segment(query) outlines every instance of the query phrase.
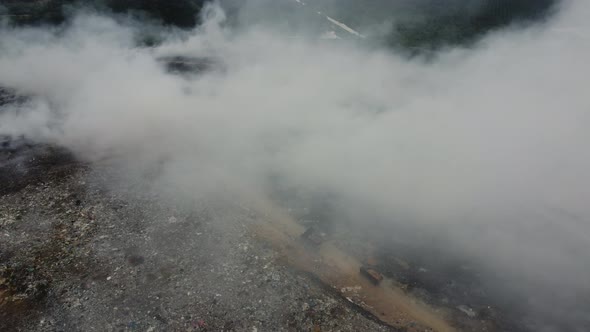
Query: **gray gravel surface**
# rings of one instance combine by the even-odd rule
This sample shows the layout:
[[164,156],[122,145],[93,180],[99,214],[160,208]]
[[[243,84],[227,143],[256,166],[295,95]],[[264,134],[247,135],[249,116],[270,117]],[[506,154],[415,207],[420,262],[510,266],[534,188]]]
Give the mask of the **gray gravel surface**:
[[283,265],[273,250],[251,236],[247,226],[258,217],[230,204],[181,203],[159,197],[156,190],[134,188],[130,185],[112,186],[112,175],[108,169],[91,169],[76,162],[64,152],[45,147],[29,147],[3,153],[0,165],[2,191],[0,200],[0,331],[386,331],[391,330],[367,316],[342,298],[311,278]]

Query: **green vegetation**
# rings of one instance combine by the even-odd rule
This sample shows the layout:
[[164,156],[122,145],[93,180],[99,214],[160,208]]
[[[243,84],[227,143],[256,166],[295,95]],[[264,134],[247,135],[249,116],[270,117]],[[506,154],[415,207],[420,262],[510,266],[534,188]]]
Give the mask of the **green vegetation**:
[[65,20],[69,11],[78,6],[90,6],[102,11],[111,11],[115,13],[127,13],[142,17],[147,17],[166,25],[171,25],[186,28],[195,26],[198,22],[198,14],[205,0],[96,0],[92,1],[74,0],[48,0],[44,1],[34,0],[4,0],[0,6],[4,6],[4,15],[9,16],[12,23],[19,25],[30,25],[43,23],[52,24],[60,24]]
[[[432,50],[447,45],[469,44],[491,30],[517,24],[525,24],[542,19],[550,13],[557,0],[385,0],[310,0],[304,10],[292,0],[258,0],[258,5],[264,9],[264,13],[274,13],[263,19],[275,20],[284,25],[297,28],[301,26],[310,27],[315,22],[321,30],[315,11],[321,11],[336,18],[357,30],[372,32],[377,25],[390,27],[373,37],[397,48],[412,50]],[[150,19],[165,25],[189,28],[198,24],[198,14],[206,0],[95,0],[91,1],[75,0],[3,0],[4,14],[9,16],[14,24],[60,23],[64,21],[69,11],[77,6],[90,4],[99,10],[121,14],[129,14]],[[226,0],[221,2],[232,8],[243,5],[242,0]]]

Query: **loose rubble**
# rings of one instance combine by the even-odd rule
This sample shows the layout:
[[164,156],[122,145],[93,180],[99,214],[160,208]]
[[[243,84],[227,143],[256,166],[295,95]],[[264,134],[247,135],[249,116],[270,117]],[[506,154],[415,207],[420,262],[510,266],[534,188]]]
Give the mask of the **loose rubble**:
[[[197,208],[158,198],[157,193],[147,192],[140,194],[132,188],[113,188],[109,186],[109,170],[92,170],[68,158],[60,158],[33,177],[16,177],[9,190],[3,190],[0,202],[0,329],[4,331],[352,331],[388,331],[392,329],[365,315],[336,292],[327,291],[325,286],[283,264],[274,250],[261,242],[254,240],[244,226],[253,219],[237,209],[221,209],[205,204]],[[1,170],[15,175],[11,164],[18,154],[6,158]],[[54,152],[42,150],[49,155]]]

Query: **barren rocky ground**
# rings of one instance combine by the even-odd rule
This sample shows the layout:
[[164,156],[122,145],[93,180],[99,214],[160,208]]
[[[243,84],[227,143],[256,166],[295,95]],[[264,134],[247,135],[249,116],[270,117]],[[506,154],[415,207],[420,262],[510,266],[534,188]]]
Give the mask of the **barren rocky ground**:
[[[586,331],[590,298],[584,273],[587,269],[584,219],[558,205],[531,209],[535,213],[511,216],[514,203],[502,197],[505,190],[496,184],[473,191],[484,198],[483,218],[475,212],[453,214],[448,226],[414,224],[414,213],[372,213],[371,196],[347,195],[359,191],[356,185],[284,188],[273,168],[265,178],[261,196],[238,185],[218,196],[206,188],[192,188],[190,181],[171,189],[158,177],[167,171],[182,183],[195,171],[201,159],[189,159],[182,167],[165,169],[166,157],[177,146],[196,138],[189,135],[168,141],[164,138],[177,126],[145,127],[152,135],[138,136],[140,150],[160,146],[151,164],[143,165],[141,155],[129,163],[116,157],[138,149],[124,149],[92,162],[77,159],[73,153],[50,143],[60,139],[52,136],[41,143],[30,141],[42,127],[21,131],[17,121],[2,129],[31,136],[0,136],[0,331],[512,331]],[[482,1],[476,12],[468,11],[456,1],[422,1],[414,8],[390,5],[391,1],[340,1],[329,13],[354,27],[376,22],[396,23],[387,34],[362,41],[359,33],[298,0],[258,1],[263,11],[285,13],[276,17],[279,25],[293,14],[293,32],[299,15],[326,45],[339,30],[361,49],[374,42],[391,47],[406,60],[430,60],[456,46],[471,48],[477,57],[480,38],[510,33],[549,20],[557,11],[558,1]],[[5,29],[55,29],[56,36],[69,31],[80,8],[120,23],[141,25],[131,47],[154,57],[166,72],[188,82],[207,72],[228,74],[233,67],[213,55],[187,52],[151,53],[164,38],[199,31],[201,1],[116,1],[38,0],[22,1],[0,1],[0,22]],[[53,119],[62,115],[51,99],[42,96],[57,80],[50,74],[49,84],[27,90],[30,63],[46,62],[42,59],[25,63],[16,78],[0,85],[0,114],[29,110],[28,100],[38,98],[54,111],[45,126],[59,133]],[[520,97],[501,88],[530,74],[497,81],[496,71],[477,80],[498,88],[496,100],[507,100],[518,106]],[[521,154],[512,154],[513,145],[500,142],[495,150],[507,152],[491,159],[499,162],[498,183],[517,170],[509,164]],[[248,16],[240,1],[226,0],[227,27],[241,29],[240,13]],[[110,134],[109,122],[128,106],[116,103],[93,135],[80,135],[93,140]],[[424,193],[452,179],[433,166],[434,182],[427,171]],[[546,53],[545,47],[531,45],[533,56],[498,50],[499,58],[532,59]],[[102,96],[119,94],[116,88],[105,94],[98,88],[100,97],[89,103],[85,95],[77,96],[82,102],[68,111],[75,115],[85,104],[100,105]],[[542,58],[530,71],[534,77],[561,61]],[[246,151],[242,157],[221,158],[216,167],[256,158]],[[548,82],[570,81],[558,68],[547,72]],[[530,147],[554,140],[532,131]],[[225,136],[213,134],[207,147],[214,151]],[[557,176],[554,180],[570,195],[573,185]],[[475,226],[474,239],[464,240],[463,227]],[[358,170],[352,167],[338,179],[327,182],[344,182]],[[93,158],[91,149],[77,148],[79,158]],[[202,146],[191,146],[176,153],[190,156]],[[555,161],[541,154],[533,168]],[[121,125],[124,134],[144,113]],[[557,24],[552,34],[577,32]],[[536,194],[526,185],[516,200]],[[496,68],[511,68],[511,61],[493,61]],[[103,150],[116,150],[125,140],[115,140]],[[331,171],[349,162],[344,158],[327,168]],[[348,138],[348,130],[334,143],[339,148]],[[491,233],[487,244],[479,245],[477,237]],[[478,99],[487,100],[486,93],[468,89]],[[465,66],[468,80],[480,72]],[[321,66],[304,66],[304,71],[321,72]],[[378,189],[382,178],[377,175],[369,182]],[[468,148],[466,164],[470,170],[473,151]],[[571,130],[567,116],[562,124],[564,133]],[[564,153],[584,139],[572,139]],[[309,159],[288,157],[288,165]],[[182,111],[172,124],[186,122]],[[145,95],[161,90],[146,85]],[[180,95],[163,104],[163,113]],[[4,68],[18,64],[18,54]],[[301,95],[315,99],[316,90]],[[133,83],[130,96],[141,90]],[[536,97],[536,80],[529,91]],[[137,82],[152,81],[139,74]],[[429,159],[430,141],[423,149]],[[464,97],[450,98],[452,106]],[[478,128],[480,120],[464,127]],[[485,164],[483,179],[491,175]],[[8,39],[8,49],[19,40]],[[469,183],[480,183],[477,173]],[[498,132],[507,130],[502,119]],[[416,207],[423,210],[421,194]],[[245,89],[256,83],[246,79]],[[466,109],[479,109],[478,101]],[[227,126],[227,133],[233,134],[235,127]],[[270,95],[268,88],[256,95]],[[434,206],[446,205],[435,198]],[[572,55],[585,49],[572,48]],[[555,54],[570,46],[563,44]],[[64,144],[74,150],[78,144]],[[224,186],[211,179],[212,186]]]
[[209,204],[197,207],[158,198],[158,193],[146,191],[138,196],[136,188],[114,188],[105,184],[114,175],[107,169],[90,168],[76,161],[66,152],[50,147],[5,142],[1,151],[0,252],[0,331],[11,331],[384,331],[392,330],[364,314],[338,294],[323,286],[308,275],[302,274],[284,265],[273,250],[254,238],[246,229],[249,222],[258,217],[238,208]]

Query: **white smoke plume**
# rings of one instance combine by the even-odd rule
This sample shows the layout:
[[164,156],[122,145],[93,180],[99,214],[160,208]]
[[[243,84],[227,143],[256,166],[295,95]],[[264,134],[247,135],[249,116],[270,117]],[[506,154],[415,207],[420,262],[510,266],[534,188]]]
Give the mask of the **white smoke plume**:
[[[0,134],[24,135],[31,139],[64,146],[89,162],[110,162],[139,173],[157,169],[155,181],[177,194],[201,196],[243,193],[244,187],[256,194],[265,194],[271,177],[278,176],[285,186],[337,193],[353,207],[401,224],[406,220],[434,234],[483,261],[500,275],[514,276],[530,299],[532,312],[553,312],[569,323],[543,323],[547,332],[565,328],[581,332],[589,326],[590,248],[590,101],[588,94],[590,75],[589,2],[582,0],[563,1],[557,14],[542,25],[497,31],[468,49],[450,49],[429,60],[403,58],[385,48],[365,47],[361,41],[328,41],[296,33],[288,34],[261,24],[228,28],[224,13],[218,5],[206,7],[203,24],[190,32],[170,30],[163,33],[164,42],[155,47],[137,47],[140,25],[90,13],[80,13],[68,26],[59,28],[12,28],[7,25],[0,29],[0,85],[31,96],[29,104],[0,112]],[[159,59],[179,55],[208,60],[212,67],[194,76],[180,76],[169,73]]]

